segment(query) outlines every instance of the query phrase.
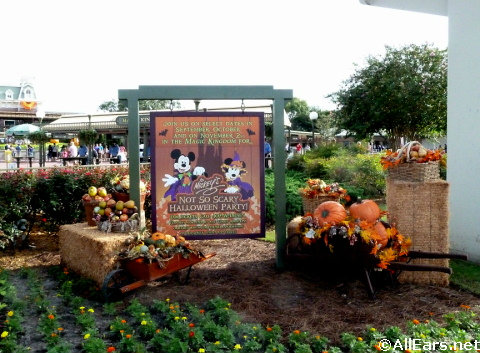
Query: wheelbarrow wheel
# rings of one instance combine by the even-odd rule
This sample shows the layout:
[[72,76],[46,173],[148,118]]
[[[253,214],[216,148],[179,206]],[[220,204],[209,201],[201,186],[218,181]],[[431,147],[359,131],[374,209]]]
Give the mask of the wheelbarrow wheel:
[[123,269],[117,269],[108,273],[105,278],[102,287],[102,291],[105,301],[112,301],[120,298],[122,293],[120,289],[124,286],[131,283],[133,281],[131,277],[128,272]]

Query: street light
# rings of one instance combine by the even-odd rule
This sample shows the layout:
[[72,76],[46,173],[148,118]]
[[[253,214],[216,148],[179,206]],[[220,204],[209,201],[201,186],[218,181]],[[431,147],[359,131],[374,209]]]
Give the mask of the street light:
[[309,113],[309,117],[312,122],[312,150],[315,146],[314,133],[314,122],[318,117],[318,113],[315,111],[313,111]]
[[[45,165],[45,157],[44,146],[44,142],[40,142],[39,145],[39,163],[40,167],[44,167]],[[36,116],[39,120],[40,132],[42,129],[42,122],[45,116],[45,111],[42,109],[37,109],[36,114]]]

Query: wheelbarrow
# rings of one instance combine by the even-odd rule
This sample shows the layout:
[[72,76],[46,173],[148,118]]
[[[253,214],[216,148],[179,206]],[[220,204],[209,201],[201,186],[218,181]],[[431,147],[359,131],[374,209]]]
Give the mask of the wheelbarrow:
[[184,257],[182,254],[178,253],[167,259],[158,259],[157,261],[147,262],[142,257],[135,259],[122,260],[119,268],[112,271],[107,274],[103,282],[102,288],[102,292],[106,300],[110,300],[118,297],[126,293],[146,285],[148,283],[154,281],[171,274],[175,274],[184,269],[188,269],[185,278],[180,282],[184,284],[188,283],[191,271],[193,265],[206,260],[216,255],[215,253],[204,255],[200,253],[190,253],[188,257]]
[[[410,263],[411,260],[416,259],[453,259],[468,260],[467,256],[462,254],[416,251],[412,250],[406,255],[399,258],[399,261],[394,261],[390,262],[388,268],[390,272],[392,280],[397,281],[400,274],[404,271],[428,271],[445,273],[451,275],[453,270],[449,267],[428,264]],[[369,295],[372,299],[375,299],[375,291],[370,278],[371,269],[364,268],[365,278],[367,284]]]
[[409,263],[414,259],[456,259],[467,260],[467,256],[461,254],[415,251],[411,250],[405,255],[400,257],[395,261],[389,262],[388,271],[379,271],[376,265],[377,261],[374,256],[370,255],[370,247],[362,242],[357,242],[354,247],[350,245],[347,238],[338,237],[334,255],[322,240],[312,245],[305,245],[302,240],[303,234],[292,231],[286,240],[286,261],[292,269],[299,269],[303,270],[323,268],[332,271],[336,280],[345,278],[342,284],[348,286],[348,281],[354,278],[364,280],[368,294],[371,299],[375,299],[376,294],[374,282],[383,282],[387,281],[395,283],[402,272],[407,271],[427,271],[451,274],[452,268],[437,265],[416,263]]

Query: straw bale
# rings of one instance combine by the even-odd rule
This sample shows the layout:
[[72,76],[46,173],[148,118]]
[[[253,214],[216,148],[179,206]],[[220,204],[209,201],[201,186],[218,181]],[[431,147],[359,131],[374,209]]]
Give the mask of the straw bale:
[[85,277],[92,279],[101,285],[106,275],[117,266],[115,256],[123,247],[128,234],[124,233],[105,233],[100,231],[95,227],[90,226],[86,223],[78,223],[61,226],[59,233],[59,249],[62,262],[69,268]]
[[[400,181],[387,177],[387,207],[389,214],[389,221],[397,226],[400,233],[412,239],[412,250],[432,252],[449,253],[448,223],[449,219],[448,199],[449,185],[445,180],[430,180],[423,182]],[[405,283],[428,284],[448,286],[449,282],[448,273],[428,272],[405,272],[401,274],[400,281]],[[429,264],[448,267],[449,263],[448,259],[417,259],[410,263]]]

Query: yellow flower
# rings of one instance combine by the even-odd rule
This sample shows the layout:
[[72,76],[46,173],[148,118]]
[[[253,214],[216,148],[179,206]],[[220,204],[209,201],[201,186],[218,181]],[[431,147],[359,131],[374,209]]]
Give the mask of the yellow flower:
[[235,350],[240,350],[242,348],[240,344],[236,344],[234,347]]
[[187,317],[184,316],[180,319],[184,320],[187,320]]
[[370,328],[371,333],[372,332],[375,332],[376,330],[376,329],[372,327],[373,328]]
[[84,338],[85,340],[90,338],[90,334],[88,333],[84,335]]
[[181,318],[177,316],[173,318],[175,319],[173,320],[179,320]]
[[361,337],[357,337],[358,342],[359,341],[363,341],[363,338]]
[[86,307],[82,306],[78,308],[81,310],[84,310],[85,308]]
[[216,345],[220,345],[220,341],[215,341],[214,344]]
[[94,313],[94,309],[90,308],[89,310],[88,308],[88,312]]
[[147,325],[147,321],[143,320],[141,321],[141,325]]
[[166,298],[165,301],[168,302],[171,300],[168,298]]
[[3,331],[1,335],[1,338],[3,338],[7,337],[9,333],[7,331]]
[[13,317],[14,313],[13,311],[9,311],[7,314],[7,316],[11,317],[12,315]]
[[203,348],[199,348],[198,352],[200,353],[204,353],[205,351],[205,349]]

